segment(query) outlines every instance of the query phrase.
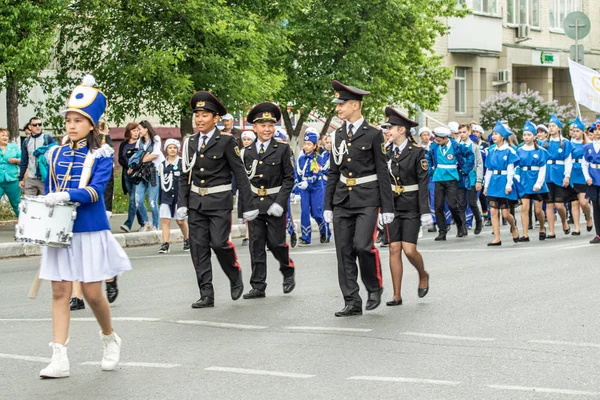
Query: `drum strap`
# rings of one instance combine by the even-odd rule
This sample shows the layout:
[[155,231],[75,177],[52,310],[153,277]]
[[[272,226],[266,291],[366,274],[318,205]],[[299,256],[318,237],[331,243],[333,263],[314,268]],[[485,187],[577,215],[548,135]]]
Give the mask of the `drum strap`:
[[80,177],[79,186],[80,189],[85,188],[88,184],[90,179],[92,167],[94,163],[95,157],[95,153],[91,151],[88,151],[83,166],[82,172]]

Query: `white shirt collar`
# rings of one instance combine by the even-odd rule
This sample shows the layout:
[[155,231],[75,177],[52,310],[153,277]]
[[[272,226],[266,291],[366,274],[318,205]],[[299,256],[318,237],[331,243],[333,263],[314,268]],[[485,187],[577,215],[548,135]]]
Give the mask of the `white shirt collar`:
[[177,165],[179,161],[180,157],[178,156],[176,156],[175,160],[173,162],[169,162],[168,159],[169,158],[165,156],[165,162],[166,164]]
[[562,138],[560,135],[556,137],[552,137],[552,135],[549,139],[549,141],[561,141],[562,139]]
[[536,147],[532,144],[530,145],[524,144],[521,148],[524,150],[534,150],[535,148]]
[[393,147],[393,151],[395,152],[397,148],[400,150],[397,150],[401,153],[406,147],[409,141],[410,140],[406,140],[399,146],[397,146],[394,142]]
[[467,139],[463,141],[462,139],[461,142],[461,143],[467,145],[471,144],[473,143],[471,139],[469,138],[467,138]]
[[213,128],[211,131],[206,134],[199,132],[199,136],[200,140],[204,140],[202,138],[203,136],[207,136],[208,137],[207,142],[209,141],[214,134],[216,130],[216,128]]
[[266,151],[271,141],[271,139],[265,142],[262,142],[258,139],[257,139],[255,144],[256,146],[257,152],[259,152],[261,147],[261,144],[264,145],[264,150]]
[[582,144],[583,142],[583,140],[581,139],[571,139],[571,142],[577,144]]
[[496,148],[499,150],[504,150],[509,148],[508,142],[507,144],[506,142],[501,146]]
[[346,121],[346,128],[347,132],[349,130],[349,126],[351,125],[355,128],[353,128],[353,132],[356,133],[358,129],[364,122],[364,117],[361,116],[361,118],[353,123],[351,123],[348,121]]

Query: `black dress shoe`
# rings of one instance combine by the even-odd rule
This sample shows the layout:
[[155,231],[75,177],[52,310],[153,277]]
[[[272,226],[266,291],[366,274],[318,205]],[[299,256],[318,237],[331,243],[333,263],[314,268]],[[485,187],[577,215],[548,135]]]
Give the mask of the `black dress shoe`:
[[283,282],[283,292],[284,294],[288,294],[292,292],[294,289],[296,284],[295,283],[295,277],[293,276],[289,278],[285,278]]
[[600,243],[600,237],[598,236],[596,236],[588,243],[592,244],[596,244]]
[[373,310],[377,308],[380,304],[381,302],[381,296],[383,292],[383,288],[380,289],[374,292],[370,292],[368,298],[368,300],[366,306],[366,310]]
[[501,246],[502,244],[502,242],[500,241],[498,242],[491,242],[486,245],[491,247],[494,246]]
[[546,238],[547,237],[545,232],[540,232],[539,235],[539,239],[540,241],[544,241]]
[[524,237],[520,237],[518,240],[518,242],[530,242],[530,241],[529,237],[528,237],[522,236]]
[[196,309],[203,308],[207,308],[214,307],[214,300],[206,297],[207,298],[202,298],[197,301],[191,305],[191,307]]
[[70,303],[70,309],[71,311],[85,309],[85,304],[83,299],[79,299],[76,297],[72,297]]
[[322,233],[324,234],[320,234],[320,243],[322,244],[326,243],[327,239],[327,237],[326,233]]
[[386,306],[397,306],[402,305],[402,299],[398,300],[396,300],[392,299],[391,301],[387,301],[386,304]]
[[586,226],[586,228],[587,232],[591,232],[593,229],[593,225],[591,226]]
[[440,231],[438,235],[434,240],[437,241],[445,241],[446,239],[446,232],[444,231]]
[[249,246],[249,240],[248,238],[244,238],[242,242],[242,246]]
[[297,235],[295,232],[290,235],[290,244],[292,248],[295,248],[297,244]]
[[570,226],[568,229],[564,230],[563,230],[566,236],[567,235],[571,232]]
[[465,236],[464,232],[462,228],[457,228],[457,232],[456,236],[457,238],[461,238]]
[[266,295],[265,291],[263,291],[256,289],[253,288],[247,293],[243,295],[243,298],[246,299],[251,299],[262,298],[266,297]]
[[111,282],[107,281],[106,284],[106,290],[107,298],[109,303],[113,303],[116,299],[118,295],[119,292],[117,282],[117,276],[115,276],[113,281]]
[[570,235],[575,236],[579,236],[582,234],[579,232],[574,231],[570,233],[572,234]]
[[434,225],[429,228],[428,228],[427,232],[432,233],[437,232],[437,229],[435,223]]
[[237,300],[241,297],[243,293],[244,287],[243,281],[241,273],[236,283],[231,285],[230,290],[232,300],[236,301]]
[[481,233],[482,229],[482,221],[478,221],[480,222],[476,222],[476,226],[474,230],[474,234],[477,235]]
[[556,235],[546,235],[546,237],[544,238],[549,239],[555,239],[556,237]]
[[342,310],[335,313],[336,318],[337,317],[344,317],[362,315],[362,309],[361,307],[346,305]]
[[428,293],[429,287],[429,283],[430,277],[427,273],[428,283],[426,288],[418,288],[418,297],[421,298],[425,297]]

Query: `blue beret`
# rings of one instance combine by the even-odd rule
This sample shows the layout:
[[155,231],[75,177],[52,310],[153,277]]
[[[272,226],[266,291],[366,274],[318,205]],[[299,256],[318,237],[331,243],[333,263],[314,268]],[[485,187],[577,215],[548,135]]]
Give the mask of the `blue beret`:
[[549,123],[553,123],[557,125],[559,129],[561,129],[563,128],[563,124],[561,122],[555,114],[551,114],[549,121]]
[[304,141],[306,142],[307,141],[311,142],[315,145],[318,141],[318,136],[316,133],[312,132],[307,132],[304,137]]
[[537,131],[536,126],[529,120],[528,119],[524,125],[523,132],[529,132],[535,135],[536,135]]
[[499,119],[493,129],[493,132],[496,132],[503,136],[504,139],[506,139],[513,134],[512,133],[512,132],[505,127]]

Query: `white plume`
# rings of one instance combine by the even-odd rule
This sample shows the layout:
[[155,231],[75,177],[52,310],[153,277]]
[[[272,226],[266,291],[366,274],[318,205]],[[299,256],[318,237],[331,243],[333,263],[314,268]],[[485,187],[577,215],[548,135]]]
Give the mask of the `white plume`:
[[83,77],[82,82],[83,85],[92,86],[94,86],[96,83],[95,78],[90,74],[88,74]]

